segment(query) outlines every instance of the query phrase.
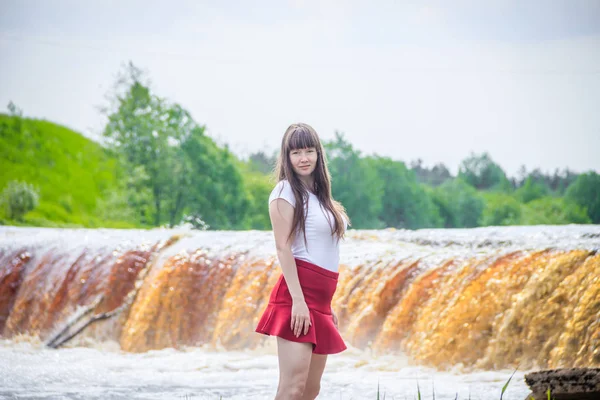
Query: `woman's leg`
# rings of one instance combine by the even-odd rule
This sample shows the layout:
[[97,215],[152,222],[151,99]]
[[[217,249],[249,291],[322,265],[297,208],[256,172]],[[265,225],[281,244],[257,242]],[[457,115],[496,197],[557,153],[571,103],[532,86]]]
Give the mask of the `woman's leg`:
[[302,400],[314,400],[319,393],[320,389],[320,383],[326,363],[327,359],[327,355],[317,354],[312,354],[310,366],[307,380],[303,395]]
[[275,400],[300,400],[304,391],[308,376],[311,363],[312,347],[312,343],[301,343],[290,341],[277,337],[279,368],[279,386]]

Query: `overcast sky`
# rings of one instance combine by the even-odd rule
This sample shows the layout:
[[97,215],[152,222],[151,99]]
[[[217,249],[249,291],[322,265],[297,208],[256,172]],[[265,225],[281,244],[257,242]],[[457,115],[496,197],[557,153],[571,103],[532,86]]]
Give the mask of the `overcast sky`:
[[300,121],[311,124],[324,139],[332,139],[336,130],[344,132],[348,140],[364,154],[376,153],[407,162],[421,157],[427,167],[443,161],[454,174],[465,156],[486,151],[513,177],[521,164],[548,172],[567,167],[578,172],[593,170],[600,172],[600,0],[430,1],[194,1],[134,1],[0,0],[0,106],[3,110],[11,99],[29,116],[52,120],[95,138],[102,130],[104,120],[96,107],[108,104],[105,99],[122,64],[130,60],[149,73],[154,92],[184,106],[219,144],[227,143],[240,156],[262,149],[271,152],[280,145],[281,136],[289,124]]

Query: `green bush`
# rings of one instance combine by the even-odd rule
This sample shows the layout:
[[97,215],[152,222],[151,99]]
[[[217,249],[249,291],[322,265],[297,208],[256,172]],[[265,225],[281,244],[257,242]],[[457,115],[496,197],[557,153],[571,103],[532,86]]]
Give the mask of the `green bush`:
[[535,181],[532,177],[528,177],[524,183],[520,188],[516,190],[515,194],[518,199],[523,203],[528,203],[534,200],[542,198],[550,194],[550,190],[546,184],[539,182]]
[[499,226],[518,225],[521,223],[522,205],[511,195],[499,193],[485,193],[483,196],[485,200],[485,205],[482,217],[481,226]]
[[526,225],[559,225],[572,223],[579,224],[588,224],[592,222],[586,213],[585,209],[577,204],[563,198],[544,197],[544,198],[537,199],[523,205],[521,224]]
[[9,182],[7,186],[0,195],[0,202],[4,208],[6,217],[13,220],[22,221],[25,214],[30,211],[36,208],[39,202],[39,191],[34,186],[27,183],[15,180]]
[[459,178],[456,178],[445,182],[441,185],[433,190],[434,195],[433,200],[439,210],[440,215],[445,220],[444,224],[446,228],[469,228],[479,226],[484,208],[484,201],[476,189]]

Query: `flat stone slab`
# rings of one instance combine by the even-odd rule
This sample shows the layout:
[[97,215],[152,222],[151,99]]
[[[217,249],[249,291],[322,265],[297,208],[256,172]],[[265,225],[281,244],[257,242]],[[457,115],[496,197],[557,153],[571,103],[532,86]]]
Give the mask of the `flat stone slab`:
[[596,400],[600,399],[600,368],[567,368],[563,369],[558,369],[537,371],[525,375],[525,380],[532,392],[525,400],[547,400],[547,390],[550,389],[552,399],[559,400]]

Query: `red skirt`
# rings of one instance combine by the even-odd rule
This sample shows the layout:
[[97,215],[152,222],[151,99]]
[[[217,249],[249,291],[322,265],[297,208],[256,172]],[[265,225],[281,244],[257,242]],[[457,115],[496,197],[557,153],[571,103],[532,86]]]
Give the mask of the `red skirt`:
[[290,327],[291,319],[292,298],[282,273],[271,293],[269,302],[259,321],[255,331],[263,334],[277,336],[290,341],[313,344],[313,354],[335,354],[345,350],[346,346],[334,323],[331,308],[331,301],[336,290],[339,273],[328,270],[303,260],[295,259],[300,283],[309,311],[312,324],[305,336],[303,332],[297,338]]

